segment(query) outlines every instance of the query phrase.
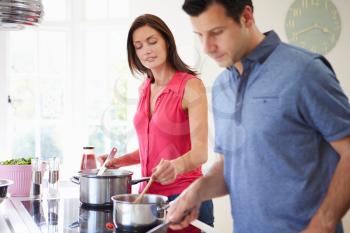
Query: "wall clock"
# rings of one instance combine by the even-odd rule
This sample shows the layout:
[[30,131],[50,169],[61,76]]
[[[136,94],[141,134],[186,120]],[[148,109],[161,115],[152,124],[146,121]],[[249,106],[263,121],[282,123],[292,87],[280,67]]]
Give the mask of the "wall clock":
[[285,29],[287,38],[290,43],[310,50],[317,53],[326,54],[334,48],[339,38],[341,31],[341,20],[337,9],[331,0],[295,0],[289,8],[285,21]]

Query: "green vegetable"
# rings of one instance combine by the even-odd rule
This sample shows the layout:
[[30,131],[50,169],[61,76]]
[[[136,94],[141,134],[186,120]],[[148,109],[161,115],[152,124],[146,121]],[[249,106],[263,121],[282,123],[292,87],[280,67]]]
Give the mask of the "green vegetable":
[[29,165],[31,164],[31,160],[32,158],[30,157],[28,158],[21,158],[8,160],[0,162],[1,165]]

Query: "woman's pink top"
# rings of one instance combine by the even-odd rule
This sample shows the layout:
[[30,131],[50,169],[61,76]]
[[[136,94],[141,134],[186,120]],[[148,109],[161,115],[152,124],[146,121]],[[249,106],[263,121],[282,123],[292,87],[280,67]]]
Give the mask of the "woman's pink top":
[[[151,176],[153,168],[157,166],[161,159],[170,160],[176,159],[191,150],[190,130],[188,112],[182,108],[182,102],[185,86],[187,81],[195,77],[187,73],[177,71],[157,99],[155,103],[154,111],[151,117],[150,112],[151,79],[147,79],[140,89],[140,97],[136,113],[134,119],[134,125],[138,136],[140,157],[142,172],[142,176]],[[179,175],[173,183],[168,185],[161,185],[160,183],[154,182],[147,193],[159,194],[169,196],[179,194],[195,180],[202,175],[201,167],[189,172]],[[143,191],[145,184],[140,185]]]

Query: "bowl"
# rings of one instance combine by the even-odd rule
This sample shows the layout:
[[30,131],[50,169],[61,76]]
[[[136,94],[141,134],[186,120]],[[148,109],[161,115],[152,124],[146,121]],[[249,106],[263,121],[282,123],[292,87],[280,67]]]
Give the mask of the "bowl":
[[4,179],[0,179],[0,204],[6,199],[7,195],[8,186],[13,184],[13,181],[12,180]]
[[13,185],[9,187],[7,191],[13,196],[23,197],[27,197],[30,195],[30,191],[32,175],[32,170],[31,165],[0,165],[0,179],[4,179],[11,180],[13,181]]

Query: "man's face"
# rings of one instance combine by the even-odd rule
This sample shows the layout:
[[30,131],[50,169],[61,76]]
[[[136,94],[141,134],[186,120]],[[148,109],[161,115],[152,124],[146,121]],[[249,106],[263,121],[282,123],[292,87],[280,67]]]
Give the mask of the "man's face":
[[[226,14],[224,7],[219,4],[214,3],[205,11],[198,16],[190,18],[195,32],[199,37],[202,43],[204,52],[206,53],[217,62],[220,67],[229,67],[241,60],[244,55],[246,55],[249,43],[249,31],[244,23],[239,24]],[[241,22],[245,21],[241,16]]]

